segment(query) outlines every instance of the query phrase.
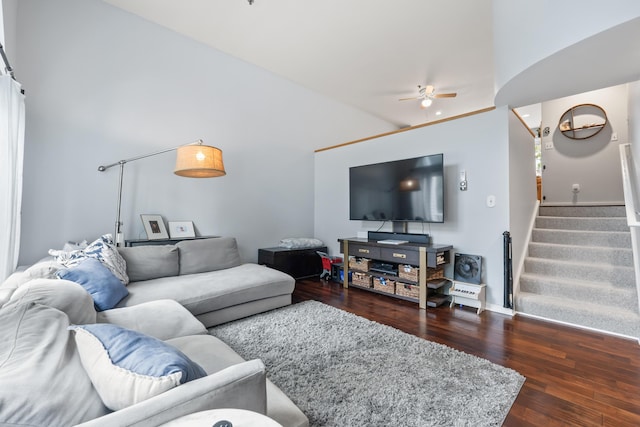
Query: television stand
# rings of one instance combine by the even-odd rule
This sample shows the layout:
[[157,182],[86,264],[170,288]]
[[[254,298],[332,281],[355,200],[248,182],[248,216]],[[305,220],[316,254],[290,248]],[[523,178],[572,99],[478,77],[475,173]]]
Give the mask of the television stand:
[[[344,238],[339,240],[341,251],[344,255],[343,272],[343,277],[348,278],[350,272],[357,277],[358,283],[352,282],[352,286],[396,297],[402,299],[418,302],[420,308],[425,309],[429,306],[436,306],[445,302],[442,293],[437,291],[441,289],[447,281],[443,279],[443,268],[450,262],[452,246],[426,243],[406,243],[395,245],[384,244],[377,241],[363,238]],[[376,266],[393,266],[397,274],[387,274],[376,270]],[[361,261],[350,266],[349,257],[355,257]],[[344,279],[343,284],[345,288],[349,288],[349,281]],[[407,275],[407,271],[415,274],[415,276]],[[428,298],[430,290],[434,298]],[[385,286],[373,286],[381,283]]]

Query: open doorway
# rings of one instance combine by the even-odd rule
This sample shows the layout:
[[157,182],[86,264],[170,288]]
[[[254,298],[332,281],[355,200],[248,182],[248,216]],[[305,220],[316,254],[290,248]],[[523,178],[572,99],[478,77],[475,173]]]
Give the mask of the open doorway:
[[542,153],[540,129],[542,117],[541,108],[541,104],[534,104],[529,106],[519,107],[515,109],[518,114],[524,121],[527,126],[534,135],[534,156],[536,175],[537,199],[542,203],[542,173],[543,169],[542,160]]

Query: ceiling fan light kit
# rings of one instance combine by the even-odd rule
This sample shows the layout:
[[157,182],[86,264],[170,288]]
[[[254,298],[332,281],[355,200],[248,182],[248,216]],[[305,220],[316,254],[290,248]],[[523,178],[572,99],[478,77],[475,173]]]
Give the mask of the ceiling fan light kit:
[[421,101],[421,107],[423,108],[427,108],[431,106],[433,102],[434,101],[430,98],[426,98]]
[[433,85],[428,85],[424,87],[418,84],[418,97],[403,98],[399,99],[400,101],[411,100],[420,100],[420,107],[423,109],[430,107],[433,103],[433,99],[438,98],[452,98],[457,96],[457,93],[450,93],[436,94],[435,89]]

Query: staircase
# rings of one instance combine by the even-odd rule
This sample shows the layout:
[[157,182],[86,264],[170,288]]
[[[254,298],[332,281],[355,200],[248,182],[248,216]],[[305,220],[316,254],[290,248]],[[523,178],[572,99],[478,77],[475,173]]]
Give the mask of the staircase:
[[626,222],[624,206],[577,206],[549,207],[541,206],[533,231],[528,255],[525,259],[524,271],[520,278],[520,287],[515,299],[515,307],[517,312],[636,338],[640,338],[640,318],[631,245],[631,235]]

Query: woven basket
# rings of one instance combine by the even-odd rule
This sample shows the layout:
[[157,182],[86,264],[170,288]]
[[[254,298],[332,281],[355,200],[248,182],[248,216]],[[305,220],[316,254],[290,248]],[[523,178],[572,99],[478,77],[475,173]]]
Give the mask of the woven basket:
[[395,294],[396,283],[395,281],[380,277],[373,277],[373,288],[379,291],[391,294]]
[[363,287],[371,288],[372,286],[372,276],[368,274],[362,272],[354,271],[352,274],[352,284],[355,285]]
[[416,285],[401,283],[397,282],[396,285],[396,295],[418,299],[420,292],[420,286]]
[[370,262],[371,262],[369,259],[356,257],[350,257],[349,260],[349,268],[353,270],[363,271],[365,272],[369,271]]
[[444,269],[443,267],[439,267],[437,268],[427,268],[427,274],[426,281],[430,280],[442,278],[444,277]]
[[419,280],[419,268],[406,264],[400,264],[398,267],[398,272],[399,278],[409,280],[416,282]]

